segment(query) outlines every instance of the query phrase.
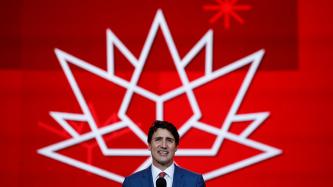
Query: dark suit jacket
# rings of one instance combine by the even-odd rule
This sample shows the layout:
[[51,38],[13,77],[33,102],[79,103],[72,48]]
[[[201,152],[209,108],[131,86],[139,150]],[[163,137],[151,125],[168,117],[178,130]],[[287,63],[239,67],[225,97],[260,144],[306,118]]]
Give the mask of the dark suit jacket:
[[[175,169],[173,179],[173,183],[172,187],[205,187],[205,184],[202,175],[197,174],[187,170],[179,167],[175,165]],[[151,166],[141,171],[135,173],[130,176],[126,177],[124,181],[122,186],[125,187],[154,187],[153,182],[151,167]]]

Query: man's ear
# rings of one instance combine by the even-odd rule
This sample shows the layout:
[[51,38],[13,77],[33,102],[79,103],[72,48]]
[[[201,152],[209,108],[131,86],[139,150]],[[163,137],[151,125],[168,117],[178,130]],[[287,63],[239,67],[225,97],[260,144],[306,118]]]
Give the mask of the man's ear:
[[151,145],[152,144],[148,143],[148,148],[151,152]]

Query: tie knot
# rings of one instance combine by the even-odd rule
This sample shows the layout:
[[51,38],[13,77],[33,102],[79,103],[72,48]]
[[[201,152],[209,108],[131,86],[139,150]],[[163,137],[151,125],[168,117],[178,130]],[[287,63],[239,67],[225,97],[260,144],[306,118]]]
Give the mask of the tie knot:
[[160,177],[164,178],[166,174],[165,172],[161,172],[159,173],[159,177]]

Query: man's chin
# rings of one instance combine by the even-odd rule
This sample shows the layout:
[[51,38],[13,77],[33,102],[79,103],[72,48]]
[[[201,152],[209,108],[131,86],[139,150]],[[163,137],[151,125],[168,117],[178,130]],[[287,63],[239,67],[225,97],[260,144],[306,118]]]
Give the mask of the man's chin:
[[170,160],[158,160],[158,162],[159,164],[164,166],[169,165],[171,164]]

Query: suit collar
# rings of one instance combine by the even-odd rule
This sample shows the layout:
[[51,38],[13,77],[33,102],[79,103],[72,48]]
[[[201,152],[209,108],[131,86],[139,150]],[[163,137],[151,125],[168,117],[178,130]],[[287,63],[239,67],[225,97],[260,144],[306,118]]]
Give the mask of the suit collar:
[[143,183],[142,183],[144,187],[154,187],[153,182],[152,174],[151,170],[151,166],[150,166],[144,170],[143,171],[142,175],[143,179]]
[[181,168],[176,165],[175,164],[175,169],[174,174],[173,183],[172,187],[182,187],[183,185],[184,180],[182,180],[182,179],[184,175],[183,170],[182,172]]
[[[183,176],[184,176],[184,172],[183,171],[180,167],[175,164],[175,167],[173,179],[173,183],[172,187],[183,187],[183,184],[184,180],[182,180]],[[149,167],[144,170],[143,171],[142,175],[143,179],[143,186],[148,187],[154,187],[152,174],[151,167],[150,165]]]
[[167,176],[164,178],[167,178],[169,181],[171,178],[171,182],[173,180],[174,176],[175,165],[173,162],[169,167],[164,170],[163,171],[158,168],[152,164],[151,167],[153,181],[156,181],[159,176],[158,176],[160,172],[165,172]]

